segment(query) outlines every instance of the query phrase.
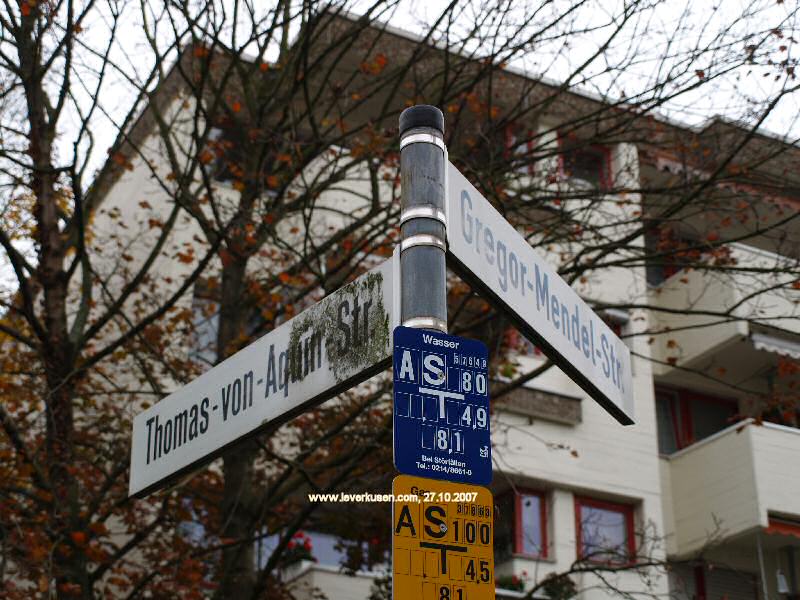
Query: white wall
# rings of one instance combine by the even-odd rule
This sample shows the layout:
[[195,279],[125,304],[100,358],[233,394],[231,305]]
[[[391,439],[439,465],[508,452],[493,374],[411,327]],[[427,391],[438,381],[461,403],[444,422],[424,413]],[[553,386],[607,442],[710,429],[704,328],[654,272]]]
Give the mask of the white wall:
[[662,467],[669,478],[674,524],[675,543],[669,549],[679,556],[687,556],[712,543],[725,542],[739,535],[767,526],[769,512],[800,520],[800,465],[796,462],[800,452],[800,430],[769,424],[760,425],[751,424],[746,426],[734,425],[663,460]]

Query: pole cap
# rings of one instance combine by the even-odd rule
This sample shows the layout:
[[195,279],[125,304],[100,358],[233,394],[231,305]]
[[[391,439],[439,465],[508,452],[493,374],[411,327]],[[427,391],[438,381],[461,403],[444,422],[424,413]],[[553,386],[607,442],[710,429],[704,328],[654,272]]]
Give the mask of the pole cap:
[[427,127],[436,129],[444,135],[444,115],[440,109],[431,105],[420,104],[409,107],[402,112],[399,118],[399,132],[401,137],[407,130],[418,127]]

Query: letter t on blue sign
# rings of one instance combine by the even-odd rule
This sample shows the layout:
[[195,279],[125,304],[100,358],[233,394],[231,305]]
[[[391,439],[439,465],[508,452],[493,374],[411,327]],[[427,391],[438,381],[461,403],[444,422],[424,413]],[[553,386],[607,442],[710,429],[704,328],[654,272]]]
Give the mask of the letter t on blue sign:
[[488,485],[492,477],[489,407],[488,348],[478,341],[425,330],[397,327],[394,332],[393,374],[394,388],[394,463],[398,471],[405,474],[458,482]]

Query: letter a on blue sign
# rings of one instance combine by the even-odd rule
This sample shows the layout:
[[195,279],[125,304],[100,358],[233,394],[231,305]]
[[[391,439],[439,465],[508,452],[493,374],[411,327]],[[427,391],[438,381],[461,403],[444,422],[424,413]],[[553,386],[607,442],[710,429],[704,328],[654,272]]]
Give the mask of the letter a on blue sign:
[[458,482],[488,485],[492,478],[488,383],[488,349],[479,341],[418,329],[397,327],[394,332],[393,376],[394,386],[394,460],[397,470],[405,474]]

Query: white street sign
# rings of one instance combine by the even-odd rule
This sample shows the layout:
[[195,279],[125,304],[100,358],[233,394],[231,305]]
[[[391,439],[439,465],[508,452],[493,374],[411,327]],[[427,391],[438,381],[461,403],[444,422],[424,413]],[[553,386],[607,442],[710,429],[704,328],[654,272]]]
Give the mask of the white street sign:
[[399,257],[396,255],[264,336],[135,417],[133,428],[129,495],[143,496],[177,475],[198,467],[220,454],[225,447],[266,426],[275,426],[366,379],[389,365],[392,352],[391,333],[399,320],[399,275]]
[[580,386],[622,424],[633,424],[633,395],[630,351],[603,321],[453,165],[448,162],[447,222],[448,256],[455,261],[457,269],[468,281],[513,318],[517,327]]

